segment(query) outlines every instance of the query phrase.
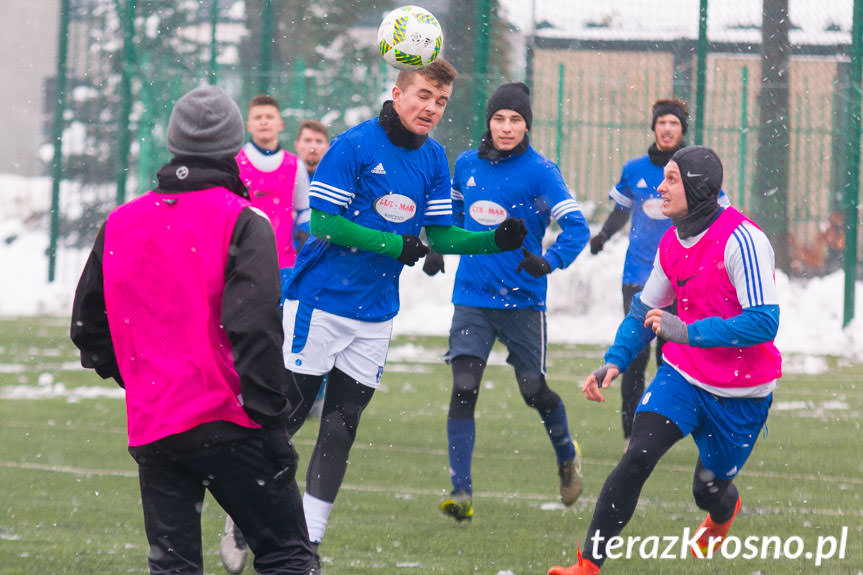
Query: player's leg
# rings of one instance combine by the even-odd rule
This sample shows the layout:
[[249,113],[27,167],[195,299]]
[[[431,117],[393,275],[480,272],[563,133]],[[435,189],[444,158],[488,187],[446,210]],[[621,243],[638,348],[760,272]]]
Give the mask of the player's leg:
[[661,457],[678,441],[684,436],[681,430],[665,416],[657,413],[639,411],[634,419],[630,447],[624,454],[617,466],[607,478],[600,493],[584,543],[583,557],[600,568],[606,559],[605,546],[609,538],[620,534],[634,513],[643,486]]
[[288,370],[289,386],[288,398],[293,408],[289,418],[288,430],[291,435],[295,434],[301,427],[310,414],[319,392],[323,387],[324,375],[317,375],[297,373]]
[[355,438],[361,415],[380,383],[389,346],[392,329],[392,320],[381,322],[365,322],[322,313],[321,322],[326,324],[326,331],[342,338],[340,346],[329,348],[334,360],[334,367],[329,373],[319,432],[307,472],[306,489],[303,502],[310,539],[315,550],[323,538],[333,504],[346,472],[349,454]]
[[[766,422],[773,395],[760,398],[735,398],[719,397],[702,390],[697,390],[701,401],[700,410],[703,423],[692,433],[699,450],[699,456],[693,478],[693,495],[698,506],[709,513],[701,525],[706,529],[692,550],[693,556],[704,556],[726,536],[741,506],[741,498],[732,480],[745,464]],[[700,553],[696,553],[696,545]]]
[[544,311],[529,309],[512,309],[508,310],[488,310],[493,322],[497,336],[509,351],[507,362],[513,366],[521,395],[526,404],[537,411],[544,426],[556,456],[561,498],[566,505],[573,505],[582,491],[582,480],[579,447],[571,437],[565,405],[559,395],[549,388],[545,375],[547,344],[546,316]]
[[[285,364],[291,375],[287,395],[293,409],[289,422],[289,431],[292,435],[298,431],[308,416],[326,376],[334,366],[337,354],[353,343],[354,329],[359,322],[327,313],[295,300],[286,300],[284,304],[283,319],[285,336],[284,353]],[[388,326],[391,322],[382,322]]]
[[692,431],[698,423],[698,396],[691,391],[695,388],[669,366],[663,366],[658,371],[636,412],[630,446],[624,453],[622,458],[605,482],[598,499],[583,547],[583,567],[553,567],[548,573],[554,575],[568,575],[584,573],[596,573],[606,558],[605,546],[609,538],[620,534],[634,513],[642,488],[657,463],[668,449]]
[[473,490],[471,468],[473,451],[475,440],[475,425],[474,414],[482,376],[486,363],[480,358],[468,355],[459,355],[451,360],[453,384],[447,421],[447,431],[450,475],[452,486],[450,494],[443,499],[439,506],[442,512],[452,516],[458,521],[469,520],[473,517],[472,494]]
[[307,532],[300,493],[295,478],[288,481],[274,481],[274,476],[280,471],[260,433],[248,438],[216,446],[207,450],[205,456],[190,462],[199,472],[216,500],[237,523],[255,556],[254,565],[256,572],[265,575],[295,574],[306,575],[313,566],[313,555]]
[[317,441],[308,466],[306,480],[306,492],[303,501],[310,539],[313,544],[319,544],[323,537],[333,505],[345,475],[350,451],[356,436],[361,414],[373,396],[374,388],[363,384],[336,368],[330,372]]
[[203,503],[205,488],[200,479],[182,463],[157,446],[149,445],[130,448],[130,452],[138,464],[139,478],[146,535],[149,543],[148,563],[151,573],[203,574],[203,561],[201,545],[201,528],[200,507]]
[[[646,367],[650,357],[650,345],[646,345],[633,360],[621,377],[621,417],[625,446],[627,446],[632,432],[632,423],[638,403],[644,391]],[[622,289],[624,311],[625,315],[629,312],[633,296],[642,290],[643,286],[636,284],[623,284]]]
[[469,519],[473,516],[472,495],[473,490],[471,469],[476,433],[474,414],[487,357],[494,343],[494,333],[483,309],[456,305],[450,330],[449,347],[446,357],[452,368],[453,384],[447,421],[448,452],[450,476],[452,485],[451,493],[442,500],[439,506],[442,512],[452,516],[458,521]]

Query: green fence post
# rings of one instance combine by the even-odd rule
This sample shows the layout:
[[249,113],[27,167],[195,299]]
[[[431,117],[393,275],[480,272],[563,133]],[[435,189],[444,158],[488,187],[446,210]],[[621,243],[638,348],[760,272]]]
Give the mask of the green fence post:
[[62,139],[64,124],[64,114],[66,95],[66,79],[68,43],[70,0],[61,0],[58,44],[57,69],[55,83],[56,100],[55,100],[52,136],[53,144],[51,209],[50,214],[50,232],[48,254],[48,281],[52,283],[55,279],[56,259],[59,230],[59,207],[60,186],[63,172]]
[[259,93],[266,94],[269,92],[270,75],[272,66],[272,56],[271,52],[273,31],[272,18],[273,13],[271,0],[265,0],[262,12],[260,52],[259,87],[260,85]]
[[703,140],[705,111],[706,89],[706,57],[708,49],[707,30],[708,4],[708,0],[700,0],[699,29],[697,43],[696,95],[695,118],[694,145],[702,145]]
[[211,5],[210,22],[211,27],[210,48],[210,55],[208,79],[208,83],[211,85],[215,85],[217,80],[217,44],[216,35],[218,20],[218,0],[213,0]]
[[123,59],[124,63],[121,78],[121,106],[119,118],[119,128],[117,158],[116,193],[116,205],[125,203],[127,179],[129,168],[129,158],[131,138],[130,123],[132,104],[131,82],[133,70],[134,52],[133,42],[134,36],[135,0],[127,0],[126,7],[123,34]]
[[857,271],[858,225],[858,208],[860,169],[861,123],[861,82],[863,59],[863,0],[855,0],[853,9],[851,65],[849,88],[849,120],[850,130],[847,147],[848,167],[848,176],[844,192],[844,221],[845,239],[844,262],[844,301],[843,326],[847,326],[854,317],[855,299],[855,288]]
[[474,67],[474,75],[472,99],[474,122],[473,134],[482,134],[485,130],[485,113],[484,113],[488,79],[489,39],[491,31],[491,0],[478,0],[477,5],[476,21],[478,34],[476,35]]
[[745,196],[745,172],[747,161],[748,109],[748,66],[743,66],[741,70],[741,109],[738,152],[738,200],[741,206],[746,205]]
[[562,157],[563,127],[564,101],[564,64],[559,62],[558,71],[558,95],[557,110],[556,133],[555,150],[556,148],[556,163],[560,167]]

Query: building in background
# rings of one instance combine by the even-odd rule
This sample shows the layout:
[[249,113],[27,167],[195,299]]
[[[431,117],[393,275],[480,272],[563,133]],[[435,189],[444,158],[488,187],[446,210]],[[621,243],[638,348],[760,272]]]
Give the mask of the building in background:
[[0,92],[0,123],[3,127],[4,136],[0,141],[0,172],[31,177],[43,174],[43,164],[39,157],[39,148],[44,143],[45,127],[50,123],[54,109],[45,98],[46,83],[56,75],[57,59],[57,36],[60,0],[41,0],[37,2],[0,2],[0,62],[3,88]]

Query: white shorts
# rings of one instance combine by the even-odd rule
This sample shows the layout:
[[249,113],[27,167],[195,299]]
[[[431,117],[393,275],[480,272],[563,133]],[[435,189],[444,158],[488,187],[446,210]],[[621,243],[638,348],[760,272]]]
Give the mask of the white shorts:
[[310,375],[322,375],[330,372],[333,366],[368,387],[379,388],[392,333],[393,320],[370,322],[347,318],[313,308],[296,300],[286,300],[284,304],[283,319],[285,338],[283,352],[286,368],[294,372]]

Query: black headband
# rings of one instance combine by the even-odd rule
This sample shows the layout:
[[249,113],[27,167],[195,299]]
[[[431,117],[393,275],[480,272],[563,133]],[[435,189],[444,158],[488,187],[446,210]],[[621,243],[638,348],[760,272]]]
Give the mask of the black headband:
[[688,125],[687,115],[683,109],[679,105],[669,102],[659,104],[654,107],[651,126],[651,130],[654,131],[656,122],[658,118],[664,115],[671,114],[675,115],[680,120],[682,127],[682,131],[685,135],[687,131]]

